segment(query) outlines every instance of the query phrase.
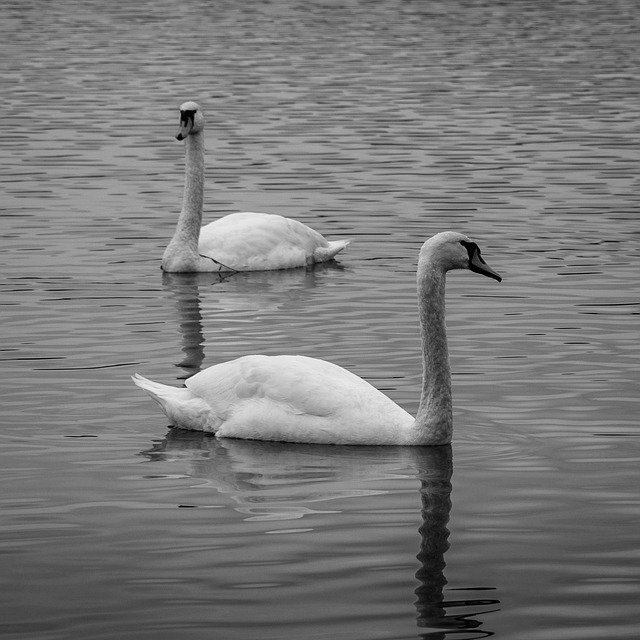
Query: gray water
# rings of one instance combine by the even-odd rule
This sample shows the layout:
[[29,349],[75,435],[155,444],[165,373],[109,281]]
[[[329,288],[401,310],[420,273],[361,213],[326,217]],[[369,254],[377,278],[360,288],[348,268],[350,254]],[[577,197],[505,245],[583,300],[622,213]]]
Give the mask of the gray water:
[[[640,9],[634,1],[338,0],[74,2],[4,0],[0,6],[2,116],[0,244],[2,428],[0,432],[0,637],[10,639],[294,639],[370,640],[499,638],[504,640],[637,638],[640,626],[640,340],[639,311]],[[478,242],[503,283],[456,271],[448,277],[447,312],[454,387],[455,428],[452,448],[347,448],[227,441],[168,429],[163,415],[129,380],[134,371],[173,385],[204,367],[247,353],[299,353],[331,360],[370,380],[411,412],[417,409],[420,376],[414,279],[418,248],[427,237],[444,229],[462,230]],[[158,264],[180,208],[184,147],[174,139],[180,102],[199,100],[207,116],[206,220],[240,209],[279,212],[306,222],[330,238],[351,237],[353,242],[337,264],[278,273],[162,277]]]

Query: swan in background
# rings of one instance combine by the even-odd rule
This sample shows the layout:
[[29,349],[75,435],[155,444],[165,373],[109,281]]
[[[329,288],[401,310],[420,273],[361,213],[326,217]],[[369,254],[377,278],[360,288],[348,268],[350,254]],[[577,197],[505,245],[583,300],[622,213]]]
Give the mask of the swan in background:
[[274,214],[246,212],[229,214],[202,227],[204,172],[204,117],[198,103],[189,101],[180,105],[180,127],[176,139],[185,141],[186,159],[184,192],[182,208],[174,235],[163,255],[161,266],[165,272],[224,272],[274,270],[300,267],[330,260],[349,244],[349,240],[328,241],[319,233],[299,221]]
[[417,280],[423,363],[423,377],[420,403],[415,419],[387,396],[358,376],[330,362],[298,355],[250,355],[212,366],[189,378],[181,389],[157,383],[135,374],[132,380],[157,401],[173,425],[181,428],[206,431],[221,437],[323,444],[380,445],[443,445],[451,442],[453,424],[450,369],[445,324],[445,284],[447,270],[466,269],[501,281],[501,277],[486,264],[477,245],[464,235],[449,231],[435,235],[424,243],[419,254]]

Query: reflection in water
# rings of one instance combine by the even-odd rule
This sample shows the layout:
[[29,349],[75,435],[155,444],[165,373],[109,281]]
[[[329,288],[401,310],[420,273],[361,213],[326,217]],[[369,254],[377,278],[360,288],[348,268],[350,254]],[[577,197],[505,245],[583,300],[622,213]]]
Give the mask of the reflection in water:
[[[490,609],[479,612],[478,607],[494,606],[500,603],[497,599],[488,599],[444,600],[443,589],[447,582],[444,573],[445,564],[444,555],[449,548],[447,527],[451,506],[451,479],[453,468],[451,446],[423,447],[417,453],[417,474],[420,481],[422,524],[419,529],[421,536],[420,550],[417,556],[421,566],[416,575],[421,585],[415,591],[417,598],[418,628],[432,630],[419,634],[423,638],[439,640],[451,635],[464,634],[465,639],[487,637],[494,634],[490,632],[477,630],[483,624],[476,617],[482,613],[489,613]],[[457,609],[465,606],[465,613],[448,614],[447,609]],[[468,635],[472,630],[476,630],[472,635]]]
[[[182,337],[182,350],[185,356],[176,366],[181,367],[185,372],[179,379],[185,379],[200,371],[204,356],[204,338],[202,326],[202,316],[198,284],[203,279],[198,276],[207,274],[175,274],[163,273],[163,287],[174,300],[178,316],[180,333]],[[212,280],[211,276],[208,280]]]
[[[303,518],[311,514],[328,513],[333,511],[316,508],[333,500],[386,493],[386,491],[356,489],[358,481],[398,477],[398,469],[404,466],[414,466],[420,485],[422,523],[420,527],[419,569],[415,575],[419,582],[415,604],[420,638],[436,640],[452,636],[468,639],[486,637],[493,633],[478,629],[484,623],[477,618],[494,610],[499,603],[496,599],[445,600],[443,591],[446,584],[444,555],[449,547],[447,526],[451,507],[452,450],[450,446],[432,447],[356,447],[325,445],[311,445],[226,439],[217,439],[207,434],[171,429],[164,439],[142,453],[152,461],[188,460],[191,466],[191,474],[206,481],[219,492],[231,497],[235,510],[245,515],[247,521],[277,521]],[[449,614],[448,609],[459,610],[464,607],[464,612]]]
[[320,275],[329,271],[344,270],[336,260],[304,268],[275,271],[234,273],[230,274],[206,273],[163,273],[162,278],[163,289],[174,302],[177,314],[177,321],[181,335],[184,358],[175,365],[184,370],[178,379],[186,379],[200,371],[205,357],[204,346],[203,313],[211,308],[215,314],[250,310],[258,313],[286,307],[294,301],[299,304],[300,298],[318,285]]

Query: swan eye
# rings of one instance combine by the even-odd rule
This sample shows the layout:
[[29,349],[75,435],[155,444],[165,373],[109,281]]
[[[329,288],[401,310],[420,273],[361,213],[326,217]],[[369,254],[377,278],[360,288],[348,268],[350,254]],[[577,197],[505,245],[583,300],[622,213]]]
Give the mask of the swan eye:
[[478,260],[482,264],[486,264],[484,260],[481,256],[481,251],[478,245],[474,242],[470,242],[462,240],[461,239],[460,244],[467,250],[469,261],[470,266],[474,259]]
[[476,252],[479,254],[480,252],[479,248],[476,243],[463,240],[460,240],[460,244],[466,249],[470,260],[471,260]]

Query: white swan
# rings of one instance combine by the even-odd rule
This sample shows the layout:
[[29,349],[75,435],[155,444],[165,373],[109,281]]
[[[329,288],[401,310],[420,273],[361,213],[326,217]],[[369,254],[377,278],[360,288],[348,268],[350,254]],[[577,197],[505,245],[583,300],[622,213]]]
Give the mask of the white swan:
[[176,138],[185,141],[186,159],[184,192],[182,208],[174,235],[163,255],[161,266],[165,272],[220,272],[273,270],[299,267],[329,260],[349,244],[349,240],[328,241],[319,233],[299,221],[274,214],[246,212],[229,214],[201,228],[202,218],[204,175],[204,117],[198,104],[190,101],[180,105],[180,128]]
[[451,443],[452,425],[451,379],[445,325],[445,273],[452,269],[468,269],[500,281],[501,277],[484,262],[477,245],[464,235],[450,231],[439,234],[424,242],[419,255],[417,278],[423,361],[423,380],[420,404],[415,418],[363,379],[336,365],[322,360],[296,355],[267,356],[251,355],[215,365],[187,379],[185,388],[177,388],[153,382],[137,374],[131,379],[157,402],[175,427],[212,432],[219,437],[331,444],[374,445],[437,445]]

